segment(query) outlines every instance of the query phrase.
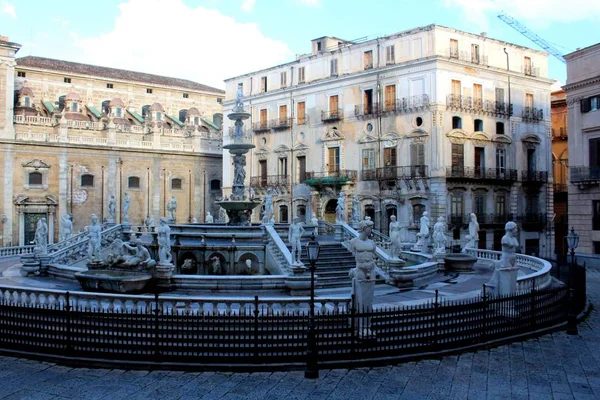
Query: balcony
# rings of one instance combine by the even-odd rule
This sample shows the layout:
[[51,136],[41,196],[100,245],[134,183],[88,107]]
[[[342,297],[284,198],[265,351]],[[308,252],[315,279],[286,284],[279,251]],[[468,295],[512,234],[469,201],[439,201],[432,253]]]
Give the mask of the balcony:
[[575,166],[570,168],[570,182],[576,185],[578,185],[579,189],[583,189],[589,186],[594,186],[600,184],[600,167]]
[[266,120],[265,121],[261,121],[253,123],[252,124],[252,129],[255,133],[259,133],[269,131],[270,129],[268,124]]
[[522,117],[523,121],[530,122],[538,122],[543,120],[543,111],[542,109],[538,109],[531,107],[525,107],[523,108]]
[[522,229],[525,231],[540,231],[544,229],[546,225],[547,221],[547,215],[544,213],[525,213],[518,216],[517,220],[521,223]]
[[481,213],[477,213],[478,224],[493,225],[503,225],[509,221],[513,221],[513,214],[509,214],[505,213],[501,214]]
[[269,125],[271,129],[276,130],[288,129],[291,125],[291,118],[277,118],[271,120]]
[[539,68],[536,68],[531,65],[528,65],[526,64],[522,66],[522,70],[525,76],[538,77],[540,74]]
[[488,57],[480,52],[472,53],[474,52],[460,51],[455,48],[450,47],[445,55],[450,58],[473,64],[487,66],[489,65],[488,61]]
[[370,105],[355,105],[355,114],[356,118],[361,119],[365,119],[376,118],[380,113],[380,107],[379,103],[374,103]]
[[471,113],[488,115],[497,117],[508,118],[512,113],[512,105],[507,104],[509,103],[487,100],[483,100],[479,98],[475,98],[468,96],[451,94],[447,95],[446,106],[450,109]]
[[524,183],[533,183],[542,184],[547,182],[548,178],[548,172],[546,171],[522,171],[521,180]]
[[517,170],[513,169],[499,168],[462,167],[455,167],[446,167],[446,179],[456,181],[464,181],[466,182],[475,180],[482,183],[485,182],[495,184],[504,184],[509,185],[516,181],[518,176]]
[[332,185],[332,186],[345,184],[348,182],[356,182],[357,178],[357,170],[336,170],[338,171],[320,172],[306,172],[306,179],[304,183],[311,186],[325,186]]
[[468,215],[460,214],[450,214],[447,218],[448,225],[453,226],[458,226],[465,225],[469,223],[469,217]]
[[329,111],[322,111],[321,114],[321,121],[325,123],[338,121],[342,119],[342,110],[339,108]]
[[382,111],[385,115],[385,113],[393,113],[397,114],[402,113],[408,113],[420,111],[429,107],[430,105],[430,100],[428,95],[424,94],[423,95],[419,95],[408,97],[394,99],[393,101],[386,101]]
[[257,189],[266,189],[270,187],[287,187],[290,182],[290,175],[264,175],[262,176],[257,176],[251,177],[250,182],[250,187]]
[[565,140],[568,138],[567,133],[566,127],[561,127],[557,128],[551,128],[552,134],[552,138],[555,139],[561,139]]

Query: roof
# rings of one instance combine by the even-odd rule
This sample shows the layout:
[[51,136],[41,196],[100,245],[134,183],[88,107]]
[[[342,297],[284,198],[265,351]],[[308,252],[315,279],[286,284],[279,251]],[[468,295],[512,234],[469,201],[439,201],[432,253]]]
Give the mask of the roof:
[[52,71],[58,71],[73,74],[78,74],[110,79],[129,81],[143,83],[201,91],[224,95],[226,91],[209,86],[184,79],[168,77],[133,71],[112,68],[79,63],[34,56],[28,56],[16,59],[17,67],[26,67],[35,68]]
[[167,114],[166,116],[171,120],[181,127],[184,125],[179,119],[173,116]]
[[54,108],[55,109],[53,105],[50,101],[46,100],[42,100],[42,103],[50,113],[54,112]]
[[102,115],[101,114],[93,105],[86,105],[87,109],[97,118],[100,119]]
[[137,113],[136,111],[132,110],[127,110],[127,112],[133,116],[139,123],[144,123],[144,118]]
[[222,128],[220,127],[209,120],[205,118],[201,118],[203,122],[204,122],[213,128],[217,130],[219,130]]

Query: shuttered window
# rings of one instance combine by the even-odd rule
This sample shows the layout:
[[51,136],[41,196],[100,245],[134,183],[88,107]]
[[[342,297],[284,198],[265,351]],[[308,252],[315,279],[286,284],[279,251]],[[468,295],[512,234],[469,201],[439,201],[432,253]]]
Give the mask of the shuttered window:
[[305,123],[306,119],[305,102],[298,102],[297,105],[297,124],[301,125]]

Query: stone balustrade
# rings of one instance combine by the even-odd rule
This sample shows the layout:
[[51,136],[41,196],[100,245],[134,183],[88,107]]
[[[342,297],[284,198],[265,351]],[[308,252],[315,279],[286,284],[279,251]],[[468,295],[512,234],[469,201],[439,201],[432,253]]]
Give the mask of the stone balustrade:
[[10,257],[23,255],[28,254],[32,254],[34,250],[35,246],[31,245],[32,246],[18,246],[6,247],[0,248],[0,258],[3,257]]

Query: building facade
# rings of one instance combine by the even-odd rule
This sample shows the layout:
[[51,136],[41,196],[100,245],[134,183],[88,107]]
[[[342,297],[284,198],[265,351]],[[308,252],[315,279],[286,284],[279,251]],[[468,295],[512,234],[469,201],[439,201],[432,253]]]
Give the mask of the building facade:
[[565,86],[568,109],[568,146],[570,155],[568,195],[568,222],[580,236],[579,246],[577,250],[578,257],[589,266],[600,266],[600,103],[600,43],[577,51],[564,56],[567,62],[567,82]]
[[565,237],[568,232],[568,198],[567,194],[568,180],[568,148],[567,109],[566,93],[563,89],[551,93],[551,112],[552,134],[552,153],[554,192],[554,214],[555,250],[559,258],[563,259],[567,251]]
[[50,244],[61,237],[61,220],[69,213],[72,217],[75,234],[89,224],[90,214],[96,214],[102,220],[110,220],[108,204],[114,198],[116,223],[123,222],[122,208],[126,194],[130,196],[129,223],[141,226],[149,215],[158,223],[159,217],[167,215],[166,205],[173,197],[177,200],[176,222],[183,223],[202,218],[207,211],[216,212],[213,202],[221,193],[222,155],[222,105],[224,91],[186,80],[31,56],[15,58],[20,46],[0,37],[0,137],[2,176],[0,180],[2,219],[2,242],[3,246],[31,244],[38,219],[46,217],[50,230]]
[[[274,195],[275,221],[289,221],[292,215],[308,219],[313,212],[320,218],[333,221],[339,192],[343,192],[349,219],[352,202],[358,200],[360,217],[370,216],[379,230],[386,233],[392,214],[415,233],[424,210],[429,212],[433,222],[440,216],[446,217],[454,239],[464,240],[469,213],[476,213],[480,223],[479,247],[498,249],[506,221],[515,219],[521,226],[520,239],[524,252],[550,257],[554,256],[551,220],[553,212],[550,109],[550,81],[547,77],[547,53],[436,25],[431,25],[371,40],[348,42],[331,36],[312,40],[312,52],[298,57],[292,62],[226,80],[225,110],[231,109],[237,88],[241,85],[252,116],[251,131],[256,148],[248,158],[250,184],[259,194],[269,188]],[[224,162],[224,183],[229,185],[231,173],[230,162]]]

